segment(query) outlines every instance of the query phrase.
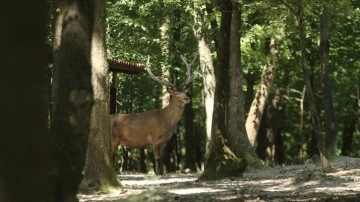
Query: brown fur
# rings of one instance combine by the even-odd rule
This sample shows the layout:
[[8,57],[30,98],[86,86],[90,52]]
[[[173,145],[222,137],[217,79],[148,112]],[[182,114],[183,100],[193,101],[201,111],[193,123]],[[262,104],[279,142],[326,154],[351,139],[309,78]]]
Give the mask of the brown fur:
[[129,148],[143,148],[149,145],[153,145],[156,167],[155,174],[163,174],[163,168],[161,158],[163,149],[166,143],[172,136],[177,124],[181,118],[184,109],[184,105],[190,101],[185,92],[179,92],[169,89],[168,90],[171,95],[169,105],[162,109],[155,109],[140,113],[130,114],[118,114],[110,116],[110,122],[111,144],[112,154],[114,155],[119,144],[123,145]]

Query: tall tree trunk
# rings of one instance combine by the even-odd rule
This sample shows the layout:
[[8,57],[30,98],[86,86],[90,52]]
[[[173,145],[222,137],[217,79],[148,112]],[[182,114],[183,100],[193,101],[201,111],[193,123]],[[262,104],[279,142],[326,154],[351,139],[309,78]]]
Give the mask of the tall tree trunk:
[[55,76],[54,83],[56,90],[54,91],[56,100],[54,100],[53,118],[51,127],[53,134],[53,141],[52,155],[54,156],[56,167],[52,172],[52,177],[55,183],[55,196],[58,201],[74,201],[78,190],[78,186],[82,178],[82,171],[84,166],[90,128],[90,120],[93,103],[93,91],[91,81],[91,43],[93,30],[94,18],[93,14],[94,8],[94,2],[73,1],[71,2],[64,1],[58,9],[61,13],[63,20],[55,29],[61,29],[61,32],[55,31],[55,33],[61,33],[60,45],[54,59]]
[[110,86],[110,114],[116,114],[117,112],[117,101],[116,103],[117,99],[116,97],[117,91],[117,74],[118,73],[114,72],[112,74],[112,80]]
[[[185,135],[184,133],[185,145],[186,152],[185,159],[185,168],[189,169],[192,171],[196,171],[196,160],[195,162],[196,152],[195,148],[196,146],[196,142],[200,140],[196,134],[194,132],[194,116],[195,116],[193,107],[192,106],[192,102],[191,102],[186,105],[184,113],[185,117]],[[191,96],[193,88],[191,85],[189,93],[188,94],[189,97],[193,97]]]
[[146,157],[147,157],[145,152],[146,148],[141,148],[140,151],[140,169],[139,167],[140,172],[145,173],[149,172],[148,171],[146,165]]
[[206,131],[207,143],[210,141],[211,135],[212,119],[214,103],[215,80],[214,67],[210,48],[206,41],[204,34],[201,29],[203,25],[202,18],[200,11],[195,15],[194,20],[197,28],[198,29],[194,28],[194,34],[198,41],[198,47],[200,58],[200,64],[202,72],[203,77],[204,93],[204,101],[206,116]]
[[[250,71],[246,74],[245,73],[246,87],[246,93],[245,98],[246,96],[245,105],[245,109],[250,109],[251,105],[253,101],[254,95],[254,91],[255,81],[257,80],[254,75],[255,74]],[[249,115],[247,114],[246,114],[247,116]]]
[[273,100],[272,105],[274,106],[275,112],[274,117],[275,115],[275,122],[276,128],[274,129],[276,133],[275,136],[275,161],[278,165],[282,165],[284,163],[285,159],[285,147],[283,134],[282,132],[285,127],[286,113],[285,114],[286,108],[286,101],[284,101],[284,95],[290,79],[289,74],[289,69],[287,68],[282,68],[281,74],[280,74],[282,82],[281,83],[278,87],[276,91],[275,97]]
[[218,57],[218,68],[216,74],[216,84],[214,106],[213,122],[212,127],[211,138],[205,164],[205,170],[199,179],[208,180],[213,180],[231,176],[240,176],[244,171],[246,167],[246,162],[238,158],[229,147],[227,138],[226,115],[227,110],[228,112],[229,84],[229,57],[230,35],[230,29],[232,13],[232,4],[231,0],[219,1],[221,12],[221,21],[219,41]]
[[265,67],[262,74],[260,83],[259,88],[256,93],[253,101],[249,110],[248,116],[246,120],[246,128],[247,134],[251,144],[254,146],[256,141],[256,137],[259,129],[262,117],[263,116],[266,103],[272,82],[275,74],[275,70],[277,65],[277,50],[274,39],[272,38],[269,44],[270,48],[268,63]]
[[[171,39],[170,38],[169,48],[169,52],[171,64],[172,67],[179,67],[181,66],[180,57],[179,59],[180,52],[179,48],[177,44],[180,42],[181,32],[181,27],[179,23],[180,21],[181,23],[181,10],[178,9],[180,8],[175,8],[170,19],[169,35]],[[175,132],[171,138],[166,144],[163,154],[164,159],[163,160],[164,164],[166,167],[168,172],[172,172],[176,171],[177,167],[179,166],[177,163],[180,156],[178,156],[179,152],[177,151],[178,147],[177,148],[178,140],[178,135],[175,130]],[[173,72],[169,72],[169,75],[173,74],[175,79],[177,78],[176,71],[171,71]],[[168,95],[167,91],[166,90],[166,95]]]
[[305,154],[305,152],[303,148],[304,139],[304,106],[306,91],[306,87],[304,84],[302,92],[299,94],[301,95],[299,100],[300,104],[300,116],[299,133],[299,140],[297,145],[298,147],[299,155],[299,159],[302,160],[304,158]]
[[302,0],[297,0],[297,11],[296,15],[300,40],[301,60],[303,70],[303,74],[306,90],[306,97],[311,113],[313,129],[317,139],[320,156],[322,165],[322,169],[324,172],[328,172],[332,170],[331,167],[326,150],[324,137],[322,133],[320,116],[319,115],[316,108],[314,97],[310,81],[309,74],[310,66],[307,54],[305,43],[305,34],[303,22],[303,12],[304,12]]
[[360,93],[358,90],[358,94],[357,97],[354,101],[353,105],[348,110],[346,116],[345,116],[343,125],[344,125],[343,129],[342,140],[342,144],[341,155],[344,156],[351,156],[353,150],[352,145],[353,140],[355,131],[356,131],[356,126],[360,120],[359,117],[360,97]]
[[91,45],[92,84],[94,96],[94,104],[91,115],[91,126],[90,131],[89,144],[84,172],[84,178],[82,182],[82,188],[87,189],[87,188],[94,189],[105,189],[110,187],[108,186],[119,186],[120,184],[111,165],[112,160],[110,158],[110,148],[109,113],[109,94],[108,69],[105,42],[105,1],[95,1],[93,15],[94,21]]
[[[160,28],[161,42],[162,40],[161,51],[164,58],[162,63],[161,64],[161,71],[162,79],[167,78],[165,77],[170,78],[170,72],[168,68],[169,54],[169,33],[170,23],[168,18],[166,17],[161,27]],[[161,99],[162,103],[162,107],[166,107],[169,103],[169,100],[170,96],[167,91],[166,86],[162,86],[162,94]]]
[[231,21],[230,37],[229,58],[229,78],[230,82],[229,87],[230,91],[229,98],[229,108],[226,120],[228,120],[227,126],[228,128],[228,134],[229,147],[234,153],[237,157],[245,159],[248,164],[252,167],[260,167],[261,165],[260,160],[256,154],[254,147],[250,143],[246,133],[245,124],[245,120],[244,103],[242,87],[242,75],[241,73],[242,69],[240,63],[240,15],[239,6],[236,2],[233,5]]
[[331,21],[331,9],[329,6],[329,2],[325,1],[324,6],[321,18],[320,33],[320,65],[321,69],[322,89],[322,100],[324,108],[324,116],[325,120],[326,132],[325,144],[329,157],[336,156],[337,142],[337,130],[334,111],[329,75],[329,33]]
[[[266,137],[267,141],[266,150],[266,156],[267,160],[271,162],[273,165],[278,164],[282,164],[284,156],[283,147],[282,136],[281,138],[282,125],[281,123],[284,118],[282,96],[283,92],[283,88],[277,88],[274,96],[267,108],[266,125]],[[262,141],[264,140],[259,140]]]
[[[48,182],[48,166],[55,166],[48,155],[49,151],[49,134],[47,130],[47,117],[45,113],[47,91],[44,90],[46,81],[44,80],[45,74],[47,49],[45,44],[49,6],[47,0],[39,1],[0,1],[0,59],[1,57],[0,78],[1,103],[0,112],[1,116],[0,133],[0,201],[46,201],[50,202],[55,201],[52,187],[58,182]],[[71,179],[68,184],[76,184]],[[68,192],[63,195],[67,195],[73,192]],[[67,161],[65,165],[70,166]],[[71,198],[76,198],[73,194]]]

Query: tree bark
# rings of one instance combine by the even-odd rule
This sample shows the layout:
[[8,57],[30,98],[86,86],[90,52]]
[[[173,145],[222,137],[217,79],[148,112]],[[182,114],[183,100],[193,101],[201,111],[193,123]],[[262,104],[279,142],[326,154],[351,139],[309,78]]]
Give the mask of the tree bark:
[[117,99],[116,97],[117,91],[117,73],[113,72],[112,75],[112,80],[110,86],[110,114],[116,114],[117,112],[117,101],[116,103]]
[[53,134],[52,153],[55,163],[55,168],[51,172],[55,188],[55,197],[57,201],[75,201],[78,190],[78,186],[82,178],[82,171],[84,166],[87,146],[90,129],[90,123],[91,111],[93,104],[93,91],[91,81],[91,43],[94,18],[93,14],[94,8],[94,2],[73,1],[71,2],[63,1],[57,9],[61,14],[63,19],[61,25],[55,28],[61,29],[61,32],[55,30],[55,33],[61,33],[60,45],[54,59],[55,76],[54,83],[55,88],[54,95],[54,101],[53,118],[51,128]]
[[[185,168],[189,169],[192,171],[196,171],[196,163],[195,159],[196,155],[196,151],[195,149],[197,140],[198,141],[200,141],[200,139],[194,132],[194,116],[195,118],[194,110],[192,106],[192,102],[191,102],[186,105],[186,107],[184,112],[185,118],[185,132],[184,136],[185,142],[185,147],[186,151],[185,158]],[[191,95],[192,89],[192,85],[188,94],[189,97],[193,97]]]
[[[179,59],[180,52],[179,48],[177,44],[180,43],[181,31],[181,27],[179,23],[181,20],[181,11],[179,8],[175,8],[170,18],[169,35],[170,39],[169,46],[169,55],[170,55],[169,59],[172,67],[181,67],[180,57]],[[164,159],[163,160],[165,166],[168,172],[172,172],[176,171],[179,166],[178,162],[180,158],[178,148],[178,135],[175,131],[171,138],[166,144],[163,154]],[[169,75],[174,75],[174,79],[176,80],[177,76],[175,71],[169,71]],[[166,90],[165,96],[170,96]]]
[[[169,31],[170,23],[168,18],[166,17],[161,27],[160,28],[161,42],[162,40],[161,51],[162,53],[164,58],[162,63],[161,66],[161,71],[162,79],[169,78],[170,78],[170,72],[168,68],[169,50]],[[169,103],[170,96],[167,92],[166,86],[162,86],[162,97],[161,95],[162,107],[163,107],[167,106]]]
[[229,142],[229,147],[239,159],[240,158],[245,159],[249,166],[254,167],[261,167],[261,163],[260,160],[256,154],[254,147],[250,143],[246,132],[245,125],[245,120],[244,103],[242,87],[242,78],[240,60],[240,15],[239,6],[237,3],[233,3],[231,22],[230,34],[229,61],[229,78],[230,82],[229,87],[230,91],[229,100],[229,112],[226,119],[228,121],[227,125],[228,129],[227,138]]
[[[282,130],[282,123],[285,116],[283,104],[282,100],[283,90],[282,88],[277,88],[274,96],[267,108],[266,125],[266,140],[267,144],[265,149],[266,155],[267,160],[271,162],[272,165],[281,165],[284,160],[284,151],[282,138],[281,134]],[[259,141],[264,141],[263,139]]]
[[341,155],[344,156],[352,156],[353,149],[352,145],[354,136],[356,130],[356,126],[360,120],[359,118],[360,96],[359,91],[356,99],[354,99],[354,102],[347,112],[345,116],[344,122],[343,124],[344,126],[342,132],[343,132],[342,137],[342,144]]
[[[250,109],[251,106],[253,101],[254,95],[254,91],[255,81],[257,80],[254,75],[255,74],[250,71],[246,74],[245,73],[246,87],[246,95],[245,109]],[[247,117],[248,116],[248,112],[247,112],[246,116]]]
[[328,172],[332,170],[328,157],[326,150],[324,137],[322,133],[320,116],[319,115],[316,108],[314,97],[311,85],[309,76],[309,72],[310,66],[307,54],[305,43],[305,34],[303,22],[303,12],[304,12],[302,0],[297,0],[297,11],[296,15],[300,40],[301,62],[302,64],[303,74],[306,90],[306,97],[311,113],[313,129],[316,136],[317,141],[321,159],[322,169],[324,172]]
[[201,29],[202,25],[203,27],[202,17],[198,11],[194,18],[195,23],[198,28],[194,28],[194,34],[198,41],[198,47],[200,58],[200,66],[202,71],[203,79],[204,91],[203,89],[204,95],[204,101],[206,116],[206,129],[207,145],[211,138],[212,117],[213,113],[214,101],[215,79],[214,67],[210,48],[206,41],[204,34]]
[[[49,134],[47,128],[47,117],[45,112],[47,92],[45,90],[45,70],[47,63],[47,52],[45,43],[46,39],[47,22],[49,18],[49,1],[0,1],[0,56],[1,60],[0,75],[1,102],[0,113],[1,118],[0,131],[0,201],[6,202],[9,201],[55,201],[53,193],[53,189],[54,184],[48,180],[48,166],[55,166],[48,155],[49,151]],[[69,180],[69,184],[74,182]]]
[[230,35],[230,29],[232,14],[232,4],[231,0],[227,0],[223,1],[220,1],[221,17],[221,21],[219,41],[218,58],[218,68],[216,74],[216,84],[214,106],[213,122],[212,127],[211,138],[205,164],[205,170],[199,179],[206,180],[214,180],[234,176],[241,176],[247,165],[245,161],[238,158],[230,148],[227,138],[226,115],[228,111],[229,97],[229,57]]
[[268,63],[265,67],[262,74],[260,83],[259,88],[256,93],[253,101],[249,110],[248,116],[246,120],[246,129],[248,137],[252,146],[254,146],[256,141],[256,137],[259,129],[262,117],[263,116],[266,103],[272,82],[274,77],[277,64],[277,51],[274,39],[271,39],[269,45],[270,49],[270,53]]
[[108,71],[105,42],[105,1],[95,1],[93,15],[94,20],[91,44],[92,83],[94,96],[94,106],[92,106],[90,136],[84,172],[84,178],[80,187],[86,189],[104,190],[114,186],[119,186],[120,184],[111,165],[112,160],[110,158],[110,148],[109,113],[109,94]]
[[324,113],[326,132],[325,144],[329,157],[333,157],[336,156],[337,144],[337,130],[334,110],[331,90],[329,74],[329,36],[331,21],[331,9],[329,6],[329,2],[325,1],[323,11],[321,16],[320,29],[321,27],[320,34],[320,65],[321,69],[322,89],[322,100],[324,109]]

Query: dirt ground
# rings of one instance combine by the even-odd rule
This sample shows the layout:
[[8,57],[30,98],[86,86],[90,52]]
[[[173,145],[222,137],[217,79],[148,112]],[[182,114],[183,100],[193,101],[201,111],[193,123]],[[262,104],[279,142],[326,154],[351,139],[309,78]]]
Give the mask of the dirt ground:
[[301,165],[282,166],[249,172],[244,173],[242,178],[225,179],[216,181],[199,181],[197,179],[200,174],[171,174],[159,177],[153,175],[135,174],[123,174],[119,175],[123,188],[118,190],[114,190],[110,193],[101,193],[90,195],[79,194],[78,197],[81,202],[94,201],[360,201],[360,159],[356,158],[342,157],[338,157],[331,165],[335,170],[334,172],[325,174],[321,172],[321,167],[312,163]]

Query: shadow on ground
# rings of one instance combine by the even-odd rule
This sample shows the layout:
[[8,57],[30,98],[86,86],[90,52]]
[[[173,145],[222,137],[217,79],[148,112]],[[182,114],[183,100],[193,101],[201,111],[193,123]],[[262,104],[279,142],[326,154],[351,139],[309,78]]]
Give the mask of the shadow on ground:
[[240,178],[218,180],[216,181],[198,181],[199,174],[171,174],[160,177],[150,175],[127,173],[119,175],[122,182],[123,188],[109,193],[100,193],[89,195],[78,194],[80,202],[97,201],[355,201],[360,200],[360,159],[344,157],[340,157],[331,164],[336,170],[335,172],[326,174],[322,173],[319,165],[311,164],[276,167],[246,173]]

